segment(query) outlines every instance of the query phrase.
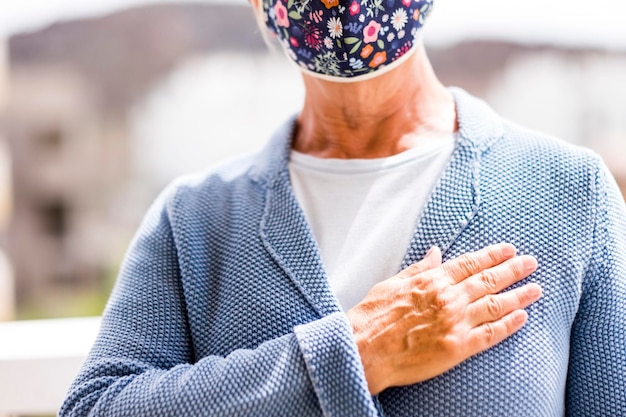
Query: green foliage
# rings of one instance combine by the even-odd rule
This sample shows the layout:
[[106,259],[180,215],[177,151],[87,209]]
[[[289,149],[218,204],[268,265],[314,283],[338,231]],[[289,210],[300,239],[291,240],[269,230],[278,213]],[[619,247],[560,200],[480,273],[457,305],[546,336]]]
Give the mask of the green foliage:
[[70,291],[66,289],[56,291],[48,293],[45,297],[41,297],[30,299],[18,304],[16,315],[16,319],[21,320],[32,320],[56,318],[100,316],[103,311],[116,279],[119,266],[107,268],[102,274],[99,288],[84,289],[79,291]]

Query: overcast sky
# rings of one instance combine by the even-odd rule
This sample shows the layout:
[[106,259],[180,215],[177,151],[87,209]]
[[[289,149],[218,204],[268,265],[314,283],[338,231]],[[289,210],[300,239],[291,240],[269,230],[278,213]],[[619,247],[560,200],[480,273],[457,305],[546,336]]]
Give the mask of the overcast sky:
[[[626,50],[626,25],[624,21],[626,3],[618,0],[536,0],[514,1],[492,0],[436,0],[434,14],[427,26],[426,41],[432,44],[447,44],[470,38],[505,39],[533,43],[550,43],[562,45],[585,46]],[[153,0],[0,0],[0,37],[40,28],[56,21],[103,14],[132,6],[164,2]],[[213,2],[245,4],[246,0],[196,0],[196,2]],[[169,3],[183,3],[183,0],[170,0]]]

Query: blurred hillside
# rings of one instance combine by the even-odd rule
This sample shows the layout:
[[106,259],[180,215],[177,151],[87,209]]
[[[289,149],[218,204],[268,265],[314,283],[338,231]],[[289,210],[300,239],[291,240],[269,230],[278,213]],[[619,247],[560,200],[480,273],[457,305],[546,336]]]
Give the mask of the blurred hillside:
[[[118,265],[144,211],[160,189],[176,175],[209,166],[228,156],[258,148],[278,122],[298,110],[303,92],[298,75],[278,52],[269,52],[260,35],[251,9],[239,5],[181,4],[140,7],[97,18],[55,24],[39,32],[16,35],[8,41],[9,91],[5,112],[0,117],[0,127],[8,143],[12,162],[14,212],[2,241],[15,271],[19,317],[36,317],[99,314],[118,269]],[[626,82],[626,54],[618,52],[519,45],[502,42],[469,42],[445,49],[428,49],[436,70],[444,84],[459,86],[485,99],[503,115],[528,126],[592,148],[603,155],[626,191]]]

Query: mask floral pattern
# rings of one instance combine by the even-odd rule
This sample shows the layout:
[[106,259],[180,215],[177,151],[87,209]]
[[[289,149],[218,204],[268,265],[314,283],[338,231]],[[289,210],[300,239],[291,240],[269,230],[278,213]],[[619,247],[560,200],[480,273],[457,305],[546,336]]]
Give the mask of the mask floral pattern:
[[345,78],[352,78],[368,74],[392,64],[413,48],[418,32],[432,8],[433,0],[262,0],[263,16],[268,27],[277,37],[285,49],[289,57],[306,70],[325,76]]

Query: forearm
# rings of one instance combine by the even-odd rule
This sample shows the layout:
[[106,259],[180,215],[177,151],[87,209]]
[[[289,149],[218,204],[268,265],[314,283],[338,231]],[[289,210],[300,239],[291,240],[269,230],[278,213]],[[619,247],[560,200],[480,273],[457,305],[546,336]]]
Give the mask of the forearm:
[[225,357],[210,356],[202,359],[195,364],[181,364],[167,370],[129,359],[97,358],[91,359],[86,365],[60,413],[61,417],[110,416],[132,415],[136,417],[165,415],[175,417],[246,415],[272,415],[271,410],[291,410],[290,415],[321,415],[296,338],[291,334],[265,343],[254,350],[238,350]]
[[347,323],[341,314],[339,313],[296,328],[296,332],[266,342],[252,350],[237,350],[225,357],[208,356],[193,364],[180,364],[167,369],[137,360],[122,359],[133,355],[126,351],[114,356],[101,356],[97,350],[92,354],[74,385],[60,413],[60,417],[107,416],[131,415],[135,417],[174,416],[188,417],[201,416],[240,416],[287,415],[308,416],[339,415],[347,410],[353,415],[375,416],[376,412],[358,364],[358,358]]

